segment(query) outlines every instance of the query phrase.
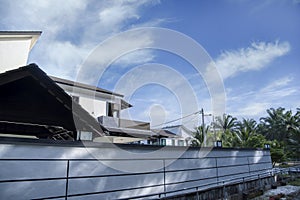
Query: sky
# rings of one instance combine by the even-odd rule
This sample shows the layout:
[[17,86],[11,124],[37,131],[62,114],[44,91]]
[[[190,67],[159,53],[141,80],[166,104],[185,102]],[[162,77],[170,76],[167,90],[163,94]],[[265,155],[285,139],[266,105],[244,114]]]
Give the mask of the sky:
[[[257,120],[266,115],[266,109],[281,107],[294,111],[300,104],[300,0],[196,0],[185,1],[173,0],[132,0],[128,1],[114,0],[64,0],[41,1],[33,0],[1,0],[0,11],[0,30],[39,30],[44,31],[30,54],[28,63],[37,63],[47,74],[91,84],[123,94],[126,101],[132,104],[132,108],[123,111],[121,117],[150,122],[153,128],[181,124],[191,128],[201,123],[199,113],[192,114],[204,108],[205,119],[207,123],[215,116],[225,113],[239,118],[253,118]],[[183,117],[183,119],[170,123],[166,122]]]

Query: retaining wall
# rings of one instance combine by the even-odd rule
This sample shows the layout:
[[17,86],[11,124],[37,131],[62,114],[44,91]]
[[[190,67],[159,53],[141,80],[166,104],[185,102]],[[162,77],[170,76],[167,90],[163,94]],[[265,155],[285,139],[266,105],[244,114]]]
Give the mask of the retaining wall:
[[189,192],[202,191],[211,188],[218,187],[223,184],[229,184],[240,181],[245,181],[259,178],[266,178],[271,176],[270,171],[272,167],[269,150],[247,149],[226,149],[171,147],[127,145],[116,145],[91,143],[69,142],[50,143],[46,141],[0,139],[0,199],[102,199],[152,199],[161,198]]

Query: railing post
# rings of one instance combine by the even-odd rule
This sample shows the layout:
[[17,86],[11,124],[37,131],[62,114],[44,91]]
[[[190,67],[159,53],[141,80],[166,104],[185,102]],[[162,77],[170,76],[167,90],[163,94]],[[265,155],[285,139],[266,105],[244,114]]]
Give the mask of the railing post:
[[69,182],[68,184],[69,180],[69,159],[67,162],[67,169],[66,180],[65,195],[65,200],[69,199],[68,198],[68,188]]
[[227,199],[227,197],[225,185],[224,180],[223,182],[223,200]]
[[263,187],[262,180],[260,175],[258,175],[259,181],[259,185],[260,189],[264,189],[261,187]]
[[215,158],[216,170],[217,186],[218,184],[219,186],[219,179],[218,166],[217,158]]
[[251,173],[250,166],[249,157],[247,157],[248,166],[249,176]]
[[199,200],[199,198],[198,187],[196,187],[196,194],[197,200]]
[[166,198],[166,174],[165,163],[165,159],[163,159],[163,177],[164,191],[164,195]]

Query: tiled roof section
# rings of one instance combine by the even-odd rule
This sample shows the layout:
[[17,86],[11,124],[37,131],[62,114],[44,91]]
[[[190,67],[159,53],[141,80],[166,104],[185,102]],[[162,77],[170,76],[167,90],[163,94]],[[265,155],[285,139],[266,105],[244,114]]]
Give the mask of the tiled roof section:
[[122,97],[124,97],[124,95],[112,92],[112,91],[107,90],[97,87],[81,83],[68,80],[52,76],[48,76],[55,82],[61,84],[63,84],[80,88],[85,89],[91,90],[94,91],[111,95]]
[[161,129],[166,130],[167,130],[175,134],[181,134],[182,131],[180,130],[185,130],[186,132],[187,133],[191,135],[194,133],[183,125],[175,125],[173,126],[168,126]]
[[179,136],[174,133],[167,130],[159,129],[152,129],[151,131],[158,135],[159,136],[161,136],[169,138],[178,138]]
[[12,70],[8,71],[4,73],[0,74],[0,86],[26,77],[31,77],[35,80],[47,91],[52,95],[62,104],[64,108],[71,112],[75,122],[81,124],[84,128],[92,131],[98,135],[104,135],[103,129],[97,121],[84,109],[77,103],[60,87],[50,78],[48,77],[46,73],[41,70],[36,64],[29,64],[29,65]]

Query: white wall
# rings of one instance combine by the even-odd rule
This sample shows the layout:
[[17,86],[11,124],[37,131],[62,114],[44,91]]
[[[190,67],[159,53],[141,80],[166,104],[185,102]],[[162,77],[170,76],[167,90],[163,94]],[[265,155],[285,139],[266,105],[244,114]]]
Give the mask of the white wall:
[[[254,178],[272,168],[271,160],[269,151],[257,150],[217,149],[206,149],[178,147],[167,147],[155,154],[151,153],[159,150],[160,147],[122,145],[122,148],[115,146],[93,143],[75,144],[66,146],[62,144],[31,144],[27,142],[23,144],[19,142],[7,143],[0,142],[0,199],[28,199],[54,197],[63,199],[67,188],[68,199],[109,199],[128,198],[141,195],[153,194],[152,198],[157,199],[158,193],[169,192],[186,188],[193,188],[189,190],[193,192],[198,185],[200,190],[206,184],[212,183],[209,187],[216,186],[218,181],[225,181],[233,178],[253,175]],[[66,180],[67,175],[70,179]],[[44,180],[49,178],[53,180]]]
[[85,109],[94,117],[96,118],[100,116],[106,116],[107,108],[106,101],[95,100],[90,98],[83,97],[79,97],[79,104]]
[[28,56],[30,51],[34,45],[41,34],[41,32],[36,31],[30,32],[32,31],[23,31],[25,32],[19,31],[0,31],[0,73],[27,65]]
[[0,73],[26,65],[30,48],[31,40],[31,38],[14,40],[13,39],[9,40],[4,40],[4,41],[0,39]]

